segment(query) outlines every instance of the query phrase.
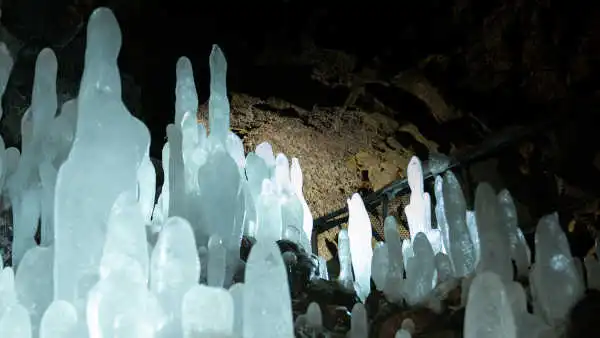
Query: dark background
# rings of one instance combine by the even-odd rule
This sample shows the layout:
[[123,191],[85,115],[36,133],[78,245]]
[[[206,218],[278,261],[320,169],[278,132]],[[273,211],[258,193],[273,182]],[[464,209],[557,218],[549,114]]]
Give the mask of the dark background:
[[[214,6],[192,1],[4,0],[2,22],[11,33],[24,43],[18,63],[30,63],[41,47],[52,46],[73,69],[72,73],[80,73],[85,22],[94,7],[109,6],[113,9],[121,25],[124,40],[120,63],[123,72],[131,76],[141,92],[141,106],[135,112],[149,124],[156,139],[164,136],[166,123],[172,119],[175,63],[180,55],[188,56],[194,64],[201,102],[207,97],[208,56],[212,43],[218,43],[225,52],[229,63],[229,87],[232,91],[287,96],[293,100],[319,103],[331,95],[316,92],[307,81],[309,68],[305,69],[304,79],[300,67],[283,67],[275,62],[264,62],[259,66],[257,61],[264,52],[282,50],[300,55],[308,39],[319,48],[340,50],[357,57],[356,72],[375,63],[381,78],[390,77],[414,66],[431,55],[441,59],[426,70],[428,77],[453,105],[479,116],[492,126],[514,123],[530,123],[567,110],[582,110],[597,96],[600,41],[600,11],[594,1],[403,1],[391,3],[374,1],[354,3],[311,1],[266,1],[244,2],[220,1]],[[78,76],[69,74],[76,85]],[[159,155],[153,146],[153,155]],[[332,105],[340,102],[325,102]]]
[[[450,142],[474,134],[474,117],[493,132],[512,125],[530,126],[550,121],[555,134],[542,151],[553,153],[551,161],[540,160],[538,167],[543,172],[550,171],[594,196],[600,194],[600,174],[593,162],[599,160],[596,117],[600,104],[598,69],[600,65],[600,3],[592,1],[461,0],[447,1],[434,0],[385,2],[381,1],[350,2],[297,0],[240,2],[219,1],[214,4],[194,1],[68,0],[4,0],[2,4],[2,24],[17,40],[8,45],[18,56],[3,102],[6,111],[1,124],[7,146],[18,144],[20,117],[29,103],[35,58],[41,48],[51,46],[59,58],[59,93],[64,100],[76,96],[85,45],[85,21],[94,8],[104,5],[112,8],[121,25],[123,44],[120,60],[124,81],[124,101],[131,111],[149,126],[152,136],[151,156],[158,158],[165,138],[165,126],[173,120],[175,65],[178,57],[184,55],[190,58],[194,66],[200,103],[208,98],[208,57],[212,43],[219,44],[228,59],[228,87],[230,91],[262,97],[275,96],[304,108],[344,106],[350,92],[358,86],[363,90],[362,96],[351,105],[357,109],[371,109],[375,98],[398,113],[410,107],[411,114],[396,114],[395,118],[416,124],[426,137],[439,143],[446,152]],[[424,75],[450,105],[471,116],[441,124],[432,117],[426,104],[406,91],[389,85],[397,74],[415,70]],[[338,50],[357,59],[346,79],[332,79],[344,85],[328,86],[312,77],[315,64],[323,63],[321,51]],[[547,192],[516,186],[512,190],[521,189],[533,199]],[[312,50],[313,60],[293,61]],[[471,137],[465,143],[477,143],[477,137]],[[329,60],[330,69],[339,66]],[[370,73],[366,82],[363,74]]]

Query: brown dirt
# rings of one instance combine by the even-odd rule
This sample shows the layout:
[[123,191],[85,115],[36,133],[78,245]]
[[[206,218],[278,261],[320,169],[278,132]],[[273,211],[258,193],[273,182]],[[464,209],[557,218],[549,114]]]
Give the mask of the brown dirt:
[[[376,190],[404,175],[404,171],[413,152],[403,147],[391,136],[397,129],[408,130],[417,136],[418,132],[413,126],[399,126],[397,122],[383,114],[343,109],[315,109],[308,111],[274,98],[263,100],[243,94],[234,93],[231,97],[232,116],[231,120],[232,130],[242,137],[247,151],[251,151],[260,143],[266,141],[272,145],[274,152],[282,152],[290,158],[297,157],[300,161],[304,177],[304,194],[315,219],[341,207],[352,194],[360,189]],[[318,239],[319,254],[328,260],[334,255],[327,247],[326,241],[336,243],[338,229],[333,229],[320,235]],[[207,108],[205,104],[200,108],[199,119],[205,120]],[[376,217],[372,217],[372,223],[381,223]]]

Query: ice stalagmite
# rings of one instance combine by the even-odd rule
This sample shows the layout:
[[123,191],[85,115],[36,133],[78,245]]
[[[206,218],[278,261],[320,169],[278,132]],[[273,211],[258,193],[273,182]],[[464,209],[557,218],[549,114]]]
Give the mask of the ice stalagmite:
[[281,252],[275,242],[264,240],[258,240],[254,245],[250,253],[246,267],[245,276],[243,308],[243,338],[290,338],[294,337],[293,323],[290,292],[287,275]]
[[[408,183],[411,190],[410,199],[410,203],[406,206],[404,210],[409,226],[411,241],[413,240],[417,233],[421,232],[426,235],[434,250],[434,253],[443,252],[444,248],[442,237],[442,232],[438,229],[432,229],[432,222],[431,199],[430,194],[424,191],[423,172],[423,168],[421,162],[418,157],[413,156],[410,161],[407,170]],[[407,242],[406,246],[410,245]]]
[[199,233],[203,236],[199,240],[199,244],[206,245],[210,234],[219,234],[226,248],[233,251],[239,248],[242,232],[243,217],[240,217],[239,208],[244,206],[244,197],[241,179],[237,165],[230,155],[223,150],[215,150],[207,163],[200,167],[197,173],[200,191],[200,203],[197,207],[200,222],[205,225],[206,229],[202,229],[206,233]]
[[307,324],[311,327],[318,329],[321,329],[323,325],[322,311],[318,303],[314,302],[311,302],[308,307],[306,311],[306,316]]
[[[192,65],[190,61],[187,57],[182,57],[178,59],[176,66],[176,74],[177,80],[176,87],[175,116],[175,125],[180,127],[185,113],[196,113],[198,109],[198,100]],[[198,135],[196,134],[196,139],[198,139]]]
[[230,127],[229,118],[230,112],[226,86],[227,63],[222,51],[215,45],[212,50],[209,63],[211,76],[210,81],[209,114],[209,135],[206,146],[210,155],[206,158],[206,162],[199,166],[197,173],[198,188],[200,195],[195,201],[196,205],[195,223],[201,224],[203,228],[195,227],[197,237],[199,245],[206,245],[211,234],[218,234],[229,252],[238,252],[243,230],[245,202],[246,198],[238,164],[228,151],[227,142]]
[[208,251],[207,274],[207,285],[215,287],[223,287],[225,282],[225,277],[227,253],[225,248],[221,239],[218,235],[215,234],[210,237],[208,244]]
[[188,200],[186,199],[185,190],[184,163],[182,149],[183,137],[182,130],[172,123],[167,126],[167,133],[169,148],[169,163],[168,178],[166,175],[164,180],[168,180],[169,192],[169,217],[185,217],[186,215],[187,208],[186,208]]
[[26,190],[21,194],[13,197],[13,215],[14,227],[12,255],[12,262],[16,267],[27,250],[35,246],[34,236],[36,231],[40,214],[40,198],[41,190],[38,188],[31,188]]
[[[3,95],[5,90],[8,83],[10,73],[11,73],[14,63],[14,61],[5,43],[1,42],[0,45],[0,99]],[[0,119],[3,115],[2,107],[0,105]]]
[[157,201],[152,214],[152,231],[157,232],[167,219],[169,214],[170,194],[169,177],[170,173],[169,169],[170,157],[170,151],[168,142],[163,145],[161,154],[162,160],[161,162],[163,170],[164,179],[160,194]]
[[234,305],[234,316],[233,331],[235,335],[241,337],[243,332],[243,314],[244,308],[243,304],[244,298],[244,283],[236,283],[229,288],[229,292],[232,298]]
[[468,296],[468,302],[465,315],[464,324],[464,338],[517,338],[517,330],[514,317],[504,284],[498,275],[490,271],[486,271],[477,275],[471,284]]
[[31,322],[29,314],[26,308],[19,304],[15,287],[15,278],[13,270],[11,267],[5,267],[0,273],[0,334],[2,337],[29,338],[31,337]]
[[52,277],[53,251],[53,247],[43,247],[35,246],[26,252],[18,268],[15,278],[15,287],[19,300],[20,304],[26,308],[31,318],[32,333],[37,337],[39,330],[39,326],[44,310],[51,304],[53,297],[53,282]]
[[117,337],[152,337],[165,326],[167,319],[156,298],[147,288],[142,269],[135,260],[123,255],[124,264],[114,268],[107,276],[102,278],[89,292],[87,301],[86,314],[87,330],[90,338]]
[[45,160],[47,155],[43,151],[43,144],[46,140],[50,129],[48,127],[53,121],[58,108],[56,87],[57,65],[57,60],[54,52],[50,49],[46,48],[39,53],[36,62],[34,82],[32,94],[32,100],[30,108],[24,117],[22,123],[27,125],[25,134],[30,134],[22,142],[22,154],[21,159],[18,164],[18,169],[15,174],[8,183],[9,194],[12,198],[16,198],[33,184],[40,182],[36,172],[39,164]]
[[227,290],[219,287],[218,288],[201,285],[195,285],[184,295],[182,306],[182,312],[183,338],[206,337],[232,337],[234,325],[234,305],[233,298]]
[[256,146],[255,151],[256,155],[257,155],[264,160],[267,167],[269,171],[268,172],[268,176],[270,177],[271,176],[275,166],[275,156],[273,152],[273,149],[270,143],[266,142],[262,142]]
[[348,232],[350,244],[352,267],[355,275],[357,294],[362,301],[365,301],[370,292],[371,268],[371,262],[373,254],[371,240],[372,232],[371,223],[363,202],[359,194],[355,193],[348,201],[349,216],[348,225]]
[[45,311],[41,320],[40,329],[40,338],[77,338],[77,331],[78,321],[77,312],[73,305],[65,301],[59,300],[51,303]]
[[409,305],[415,305],[424,301],[433,289],[435,280],[435,255],[430,243],[424,233],[420,232],[414,237],[412,245],[414,256],[409,258],[406,268],[407,278],[404,287],[404,295]]
[[265,179],[262,183],[261,191],[256,200],[257,224],[257,230],[255,235],[257,240],[276,241],[282,238],[283,230],[283,221],[279,199],[276,193],[276,185],[271,179]]
[[412,336],[409,331],[402,329],[401,329],[397,331],[394,338],[411,338]]
[[351,289],[353,288],[354,280],[352,269],[351,251],[350,247],[348,231],[347,229],[341,229],[338,235],[338,257],[340,269],[338,277],[338,281],[345,287]]
[[549,325],[556,326],[563,324],[570,309],[584,294],[584,285],[582,277],[575,264],[575,260],[572,256],[567,239],[559,224],[558,215],[554,213],[541,218],[538,223],[535,236],[535,265],[531,272],[530,277],[536,305],[534,309],[539,308],[541,313],[537,314],[542,316]]
[[437,226],[440,231],[440,233],[444,250],[449,256],[450,250],[449,227],[448,222],[445,215],[445,206],[443,192],[443,188],[444,180],[441,175],[437,175],[434,182],[435,206],[434,211],[436,219]]
[[139,264],[142,271],[144,282],[147,283],[149,278],[149,250],[147,241],[144,217],[134,195],[131,193],[125,192],[119,195],[112,208],[109,216],[106,235],[100,267],[100,277],[102,278],[129,261],[122,261],[123,256],[130,258]]
[[143,157],[149,147],[150,137],[148,129],[128,112],[121,99],[121,81],[117,64],[117,58],[121,45],[121,32],[113,14],[108,8],[99,8],[93,12],[88,23],[84,70],[79,93],[77,127],[72,148],[67,160],[61,167],[57,175],[55,198],[55,235],[54,298],[72,302],[80,312],[87,294],[98,278],[98,270],[106,232],[106,226],[110,211],[119,194],[125,191],[136,192],[137,172]]
[[[57,61],[54,52],[50,49],[44,49],[37,56],[31,106],[23,118],[22,123],[27,125],[26,129],[29,136],[22,140],[22,154],[15,172],[7,183],[9,197],[18,208],[14,211],[15,221],[13,264],[17,266],[25,251],[34,245],[33,238],[40,214],[42,196],[41,191],[38,187],[40,181],[38,171],[39,165],[47,160],[43,145],[46,141],[50,130],[48,126],[53,122],[57,109],[56,79],[57,71]],[[45,242],[47,242],[48,223],[43,224]]]
[[227,136],[229,132],[230,124],[230,110],[229,101],[227,95],[226,79],[227,69],[227,63],[224,54],[218,46],[214,45],[210,55],[210,63],[211,72],[209,106],[209,136],[215,141],[225,144]]
[[0,319],[0,332],[2,337],[21,338],[32,338],[31,327],[31,322],[27,311],[21,304],[16,304],[6,310]]
[[492,271],[505,281],[513,280],[513,269],[510,257],[510,245],[506,227],[503,223],[503,215],[495,193],[492,187],[487,183],[480,183],[476,189],[475,198],[475,213],[481,250],[481,256],[477,271]]
[[17,296],[15,288],[15,279],[14,270],[10,267],[4,267],[0,272],[0,319],[6,310],[10,307],[17,303]]
[[403,280],[404,270],[404,261],[402,251],[402,240],[398,231],[396,219],[392,216],[388,216],[384,221],[384,232],[388,254],[388,259],[389,263],[385,285],[383,291],[387,299],[391,302],[398,303],[402,301],[403,295],[402,297],[404,278]]
[[[180,129],[182,134],[181,147],[184,169],[185,191],[187,199],[191,197],[189,195],[198,193],[198,186],[197,173],[200,166],[206,159],[204,155],[205,150],[200,143],[201,138],[198,129],[197,115],[198,107],[198,100],[195,83],[192,65],[190,61],[187,57],[182,57],[177,61],[176,68],[176,79],[175,126]],[[193,215],[186,209],[185,216],[189,218]]]
[[284,237],[298,243],[309,253],[312,249],[310,243],[310,237],[307,236],[304,230],[304,210],[301,200],[292,185],[291,180],[291,175],[290,164],[287,157],[282,152],[276,155],[276,163],[274,179],[278,188],[277,191],[278,199],[281,206],[281,212],[283,232]]
[[498,199],[507,233],[509,238],[511,258],[514,260],[517,270],[517,275],[520,277],[527,277],[529,272],[529,267],[531,263],[531,253],[522,231],[518,225],[518,220],[516,208],[510,192],[506,189],[498,193]]
[[262,180],[270,178],[269,170],[264,159],[254,152],[249,152],[246,156],[246,166],[245,170],[250,191],[254,195],[259,195],[262,184]]
[[150,224],[156,196],[156,170],[147,152],[144,156],[141,165],[138,170],[139,203],[145,223],[146,224]]
[[50,162],[46,161],[40,164],[38,168],[41,182],[40,201],[41,214],[40,245],[49,246],[54,240],[54,193],[57,174],[57,170]]
[[181,303],[185,293],[192,287],[197,284],[200,278],[200,263],[193,232],[189,222],[179,217],[173,217],[168,219],[159,235],[158,240],[152,252],[150,270],[150,288],[157,297],[163,309],[170,318],[163,331],[166,337],[181,335]]
[[348,338],[364,338],[368,337],[369,332],[368,325],[367,311],[362,303],[356,303],[352,309],[351,326],[350,332],[348,334]]
[[303,190],[303,176],[298,158],[292,158],[291,162],[290,175],[291,184],[294,190],[302,205],[303,211],[303,222],[302,227],[309,241],[312,239],[313,223],[313,218],[312,214],[304,197]]
[[377,242],[373,250],[372,262],[371,267],[372,275],[372,279],[378,291],[383,291],[388,273],[389,265],[388,254],[388,250],[385,242]]
[[511,281],[506,283],[505,287],[509,301],[511,305],[514,316],[517,329],[518,338],[550,338],[557,337],[556,330],[555,330],[544,322],[542,318],[535,314],[530,313],[527,308],[527,297],[526,292],[522,285],[519,282]]
[[449,249],[448,254],[452,262],[453,269],[456,277],[462,277],[474,271],[476,260],[476,254],[472,239],[467,224],[467,215],[466,202],[459,182],[454,174],[449,171],[444,176],[442,185],[443,207],[443,211],[444,217],[447,223],[448,241]]

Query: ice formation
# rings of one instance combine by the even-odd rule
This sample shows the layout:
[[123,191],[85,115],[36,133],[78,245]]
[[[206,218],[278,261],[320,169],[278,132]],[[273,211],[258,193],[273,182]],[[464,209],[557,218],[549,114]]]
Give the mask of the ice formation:
[[[311,250],[313,219],[303,194],[303,180],[299,160],[275,153],[266,141],[245,156],[241,140],[229,130],[229,105],[225,80],[227,65],[223,52],[215,45],[209,59],[211,74],[208,127],[196,121],[198,103],[191,62],[183,56],[176,64],[177,81],[174,124],[167,126],[168,142],[163,146],[162,162],[166,180],[154,206],[155,173],[148,154],[150,140],[148,129],[128,112],[121,99],[120,76],[116,61],[121,45],[121,31],[111,11],[102,7],[93,12],[88,25],[85,66],[78,98],[57,109],[56,86],[57,62],[51,49],[41,51],[36,64],[32,103],[22,121],[22,151],[0,145],[0,186],[11,202],[15,226],[12,267],[0,267],[0,336],[17,338],[142,337],[294,337],[294,327],[286,266],[275,241],[285,238]],[[415,156],[407,169],[411,192],[410,203],[405,209],[411,237],[402,241],[395,218],[384,219],[385,240],[372,247],[370,219],[359,194],[348,199],[349,227],[340,231],[338,241],[340,271],[337,281],[357,294],[363,303],[369,294],[371,278],[390,302],[440,309],[441,300],[449,290],[462,283],[466,306],[464,337],[551,337],[562,330],[569,310],[584,294],[583,267],[589,288],[600,288],[600,264],[597,258],[587,257],[583,264],[572,256],[555,214],[541,218],[535,237],[535,266],[517,221],[515,206],[508,190],[497,193],[484,182],[477,187],[474,210],[468,210],[460,183],[451,171],[435,178],[435,207],[424,188],[422,163]],[[358,303],[353,307],[351,337],[364,338],[370,333],[365,305]],[[295,322],[316,329],[324,325],[320,307],[313,303]],[[13,64],[4,44],[0,44],[0,95],[4,90]],[[244,266],[239,258],[240,240],[244,234],[257,239]],[[514,280],[529,278],[534,312],[528,312],[524,286]],[[411,320],[396,333],[396,337],[409,337],[416,331]],[[231,285],[233,275],[238,268],[245,268],[244,283]],[[330,278],[323,257],[318,257],[319,278]],[[32,238],[41,218],[41,246],[37,246]],[[432,227],[432,211],[439,227]]]
[[364,302],[370,292],[372,246],[371,242],[372,230],[370,219],[359,193],[355,193],[348,201],[349,216],[348,225],[348,233],[350,248],[352,266],[356,282],[355,287],[359,298]]
[[[12,70],[13,64],[14,66],[14,61],[9,51],[7,46],[5,42],[0,42],[0,97],[3,96],[5,90],[8,83],[9,76]],[[3,115],[2,106],[0,108],[0,119]]]

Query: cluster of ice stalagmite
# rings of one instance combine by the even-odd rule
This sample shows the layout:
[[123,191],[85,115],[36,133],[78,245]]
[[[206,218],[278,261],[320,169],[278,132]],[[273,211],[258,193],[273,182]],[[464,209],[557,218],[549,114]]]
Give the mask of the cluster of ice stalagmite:
[[[566,237],[560,226],[557,213],[540,218],[535,235],[535,259],[533,265],[530,250],[518,223],[515,205],[509,192],[505,189],[497,194],[488,183],[480,183],[476,190],[473,211],[468,210],[459,182],[452,172],[436,177],[434,190],[436,199],[435,212],[438,228],[431,229],[430,205],[422,202],[430,198],[422,189],[423,174],[418,158],[413,158],[408,169],[413,197],[405,210],[412,238],[402,241],[401,251],[394,218],[389,216],[385,223],[385,243],[378,243],[373,254],[372,277],[377,287],[393,302],[405,301],[409,304],[428,306],[435,310],[439,309],[439,301],[450,288],[462,282],[466,306],[464,336],[473,338],[518,337],[557,337],[564,328],[569,310],[583,295],[586,287],[599,289],[600,280],[598,255],[584,259],[587,279],[585,283],[581,262],[572,256]],[[528,278],[533,312],[528,311],[528,300],[524,286],[520,282]],[[404,271],[407,278],[401,278]]]
[[[226,88],[226,60],[216,45],[210,56],[211,84],[209,129],[196,121],[198,102],[190,60],[181,57],[176,66],[177,81],[174,124],[167,126],[168,142],[164,145],[162,158],[166,181],[154,206],[156,173],[148,155],[150,138],[147,128],[129,113],[122,102],[117,58],[121,42],[119,26],[109,9],[97,9],[89,20],[84,72],[78,98],[64,104],[57,115],[56,83],[57,65],[54,53],[47,48],[38,55],[31,106],[22,119],[22,151],[0,145],[0,187],[12,205],[14,222],[13,267],[0,267],[0,337],[28,338],[135,337],[294,337],[294,324],[318,330],[324,325],[320,307],[314,303],[293,323],[289,287],[284,260],[275,241],[286,237],[310,251],[313,219],[302,192],[303,181],[299,161],[274,152],[267,142],[245,156],[241,140],[229,130],[229,105]],[[477,187],[474,212],[469,210],[457,178],[450,172],[435,178],[435,208],[424,189],[422,164],[414,157],[407,168],[412,197],[405,211],[412,236],[403,242],[394,217],[387,217],[384,228],[386,241],[371,246],[371,225],[364,204],[357,193],[349,198],[349,225],[339,235],[340,284],[354,290],[363,302],[370,293],[370,279],[393,302],[427,306],[439,311],[444,294],[462,282],[466,300],[465,337],[549,337],[563,326],[569,308],[583,295],[583,265],[587,271],[587,287],[600,288],[600,265],[596,258],[587,258],[582,266],[572,256],[556,215],[544,216],[537,228],[535,265],[531,264],[530,251],[518,226],[514,202],[506,190],[497,194],[485,183]],[[359,302],[352,310],[351,337],[368,337],[369,327],[365,306]],[[13,61],[0,43],[0,92],[4,89]],[[257,239],[244,266],[239,257],[240,241],[243,234]],[[515,279],[529,278],[534,312],[528,313],[526,291]],[[407,320],[395,337],[410,337],[415,324]],[[231,285],[234,271],[245,268],[245,282]],[[33,241],[38,221],[41,225],[41,246]],[[328,276],[324,263],[319,265],[321,278]],[[439,227],[432,229],[432,213]],[[513,274],[511,259],[517,268]]]
[[[118,23],[110,10],[101,7],[89,19],[84,71],[78,97],[62,106],[58,115],[56,91],[57,60],[51,49],[45,49],[38,55],[31,106],[22,120],[22,149],[0,147],[2,187],[12,206],[14,220],[13,267],[0,267],[0,336],[5,337],[209,337],[294,337],[289,287],[283,259],[275,241],[286,237],[311,250],[312,217],[302,193],[302,174],[298,160],[276,154],[266,142],[246,156],[240,139],[229,131],[229,107],[225,83],[227,66],[223,53],[215,46],[211,54],[210,134],[196,119],[198,104],[191,62],[181,57],[176,66],[177,80],[174,124],[167,126],[168,140],[163,149],[163,164],[166,180],[156,206],[154,202],[156,173],[148,155],[150,139],[147,127],[128,112],[121,99],[121,82],[117,62],[122,38]],[[238,257],[243,233],[257,238],[245,266]],[[6,84],[12,63],[9,53],[0,53],[0,86]],[[245,267],[245,283],[231,285],[233,272]],[[41,226],[41,246],[35,245],[34,236],[39,219]]]

